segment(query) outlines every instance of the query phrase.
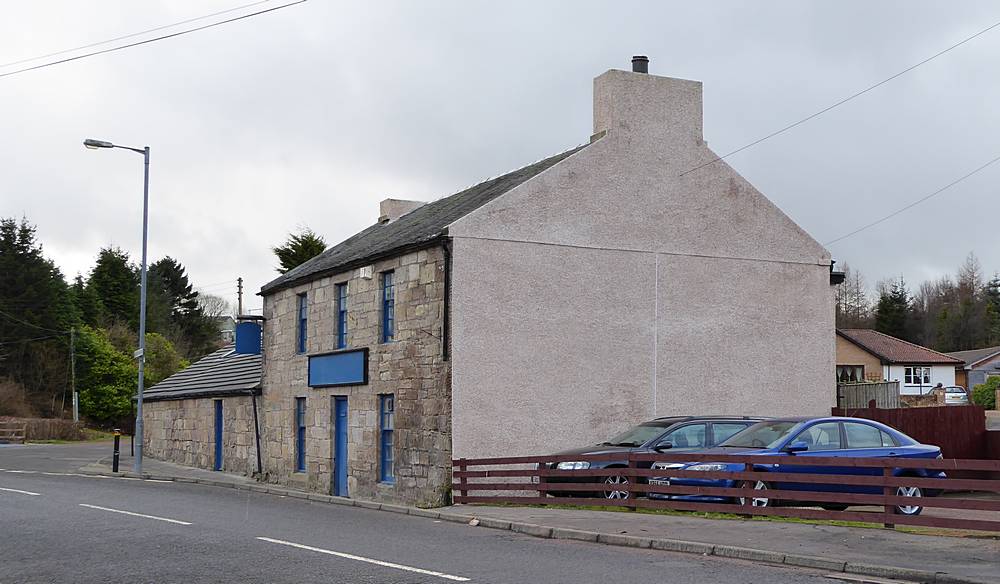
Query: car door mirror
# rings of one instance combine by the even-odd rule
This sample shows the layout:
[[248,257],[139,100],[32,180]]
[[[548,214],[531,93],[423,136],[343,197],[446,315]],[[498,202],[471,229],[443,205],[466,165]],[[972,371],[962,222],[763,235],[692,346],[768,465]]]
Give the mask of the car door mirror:
[[799,452],[809,451],[809,447],[807,443],[803,441],[795,441],[790,444],[783,449],[783,451],[792,454]]
[[665,450],[672,449],[674,446],[672,442],[668,441],[665,441],[658,444],[654,447],[654,451],[661,452]]

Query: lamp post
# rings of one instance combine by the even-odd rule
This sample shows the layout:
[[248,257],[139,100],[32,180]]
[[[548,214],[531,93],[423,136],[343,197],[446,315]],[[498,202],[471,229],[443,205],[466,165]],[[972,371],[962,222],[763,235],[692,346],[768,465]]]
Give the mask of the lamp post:
[[142,474],[143,446],[143,405],[146,313],[147,277],[147,244],[149,168],[150,149],[148,146],[141,149],[118,145],[106,141],[87,139],[83,143],[88,149],[119,148],[132,151],[144,155],[144,173],[142,239],[141,281],[140,296],[139,347],[134,356],[138,361],[138,386],[135,428],[135,454],[133,471],[138,474]]

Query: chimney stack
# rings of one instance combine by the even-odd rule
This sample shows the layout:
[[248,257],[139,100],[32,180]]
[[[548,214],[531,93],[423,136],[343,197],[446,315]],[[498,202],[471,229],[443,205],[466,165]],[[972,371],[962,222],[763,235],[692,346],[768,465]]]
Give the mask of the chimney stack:
[[641,55],[637,55],[632,57],[632,72],[637,73],[648,74],[648,66],[649,60],[647,56]]
[[379,223],[386,223],[397,220],[402,216],[426,204],[420,201],[413,201],[389,198],[380,202],[380,214],[378,220]]

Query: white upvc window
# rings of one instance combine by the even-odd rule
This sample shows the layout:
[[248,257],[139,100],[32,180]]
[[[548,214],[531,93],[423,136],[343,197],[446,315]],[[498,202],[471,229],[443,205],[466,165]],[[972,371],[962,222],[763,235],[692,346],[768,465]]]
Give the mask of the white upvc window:
[[904,367],[904,385],[931,385],[931,367],[910,366]]

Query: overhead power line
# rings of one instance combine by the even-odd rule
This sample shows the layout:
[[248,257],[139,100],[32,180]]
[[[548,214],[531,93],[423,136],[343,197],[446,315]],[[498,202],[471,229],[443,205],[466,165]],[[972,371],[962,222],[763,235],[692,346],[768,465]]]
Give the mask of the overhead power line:
[[58,338],[63,336],[61,333],[56,335],[50,335],[32,338],[14,340],[8,341],[4,341],[0,342],[0,346],[3,346],[17,344],[49,339]]
[[840,100],[806,117],[794,122],[725,154],[681,173],[679,176],[683,176],[720,161],[788,131],[873,90],[919,67],[980,36],[999,26],[1000,22],[996,22],[988,27],[928,57],[921,61],[851,95]]
[[184,35],[271,12],[306,2],[308,0],[297,0],[297,1],[243,15],[193,28],[136,42],[91,52],[50,62],[3,73],[0,73],[1,78],[78,60],[89,57],[121,50],[151,43]]
[[823,245],[831,245],[877,225],[922,203],[943,192],[994,164],[1000,161],[1000,154],[986,163],[971,171],[933,192],[889,214],[877,220],[863,226],[837,238],[827,242]]
[[201,20],[244,9],[272,1],[273,0],[259,0],[259,1],[217,12],[168,24],[134,33],[113,38],[102,41],[32,57],[6,63],[0,64],[0,68],[5,68],[11,66],[47,58],[99,46],[126,39],[131,38]]
[[12,315],[2,311],[0,311],[0,316],[4,316],[13,321],[21,324],[45,331],[50,332],[62,334],[69,334],[70,331],[64,331],[43,327],[20,319]]

